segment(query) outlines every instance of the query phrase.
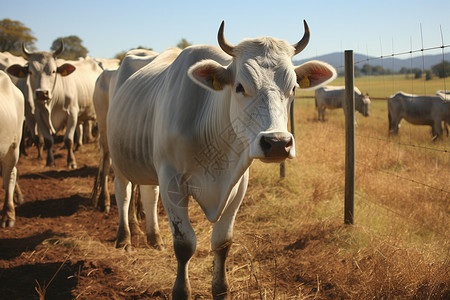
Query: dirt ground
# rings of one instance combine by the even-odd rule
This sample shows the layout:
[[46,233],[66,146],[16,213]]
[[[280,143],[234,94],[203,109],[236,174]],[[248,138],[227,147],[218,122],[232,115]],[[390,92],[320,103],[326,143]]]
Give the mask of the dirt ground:
[[[55,159],[56,167],[45,167],[45,160],[38,160],[36,147],[27,148],[28,156],[21,156],[18,164],[19,176],[19,183],[25,198],[25,203],[16,208],[16,227],[0,230],[0,299],[39,299],[39,290],[47,292],[45,299],[70,299],[76,297],[76,290],[80,275],[89,273],[97,267],[82,260],[75,260],[70,254],[72,247],[65,245],[54,247],[61,239],[57,238],[67,236],[74,232],[84,231],[89,233],[92,239],[105,243],[113,247],[116,231],[117,210],[115,205],[109,215],[93,209],[89,199],[98,161],[98,147],[96,143],[85,145],[75,154],[79,168],[70,171],[66,167],[66,153],[62,143],[57,143],[55,151]],[[107,275],[113,271],[104,268],[102,275]],[[100,281],[96,287],[102,291],[104,287]],[[5,190],[1,189],[0,196],[3,202]]]

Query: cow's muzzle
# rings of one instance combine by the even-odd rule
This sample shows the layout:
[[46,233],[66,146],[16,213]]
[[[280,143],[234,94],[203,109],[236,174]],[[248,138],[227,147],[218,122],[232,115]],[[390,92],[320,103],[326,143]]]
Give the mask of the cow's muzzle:
[[294,143],[292,135],[288,135],[279,133],[281,134],[277,134],[265,135],[261,136],[259,143],[264,155],[263,161],[272,162],[282,161],[292,155],[293,147],[294,147]]
[[41,101],[48,101],[50,99],[49,95],[49,91],[36,91],[36,100]]

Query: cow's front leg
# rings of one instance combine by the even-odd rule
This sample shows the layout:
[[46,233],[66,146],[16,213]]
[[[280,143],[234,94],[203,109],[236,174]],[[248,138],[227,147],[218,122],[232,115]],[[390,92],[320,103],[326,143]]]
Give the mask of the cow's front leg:
[[167,214],[169,218],[169,222],[172,233],[174,250],[177,260],[177,274],[175,283],[172,292],[172,299],[191,299],[191,290],[188,272],[188,264],[196,249],[196,238],[195,233],[190,223],[188,213],[188,196],[186,188],[181,175],[169,176],[162,176],[160,182],[161,196]]
[[213,227],[213,232],[211,240],[211,247],[214,253],[214,265],[212,287],[213,299],[229,299],[228,288],[228,282],[226,274],[226,260],[231,244],[233,232],[233,227],[236,215],[246,191],[248,183],[248,169],[236,186],[237,190],[236,195],[233,201],[225,211],[220,219]]
[[64,142],[67,149],[67,167],[71,169],[73,169],[77,168],[77,166],[75,156],[73,150],[75,131],[77,128],[78,113],[78,109],[74,108],[70,108],[68,112],[69,113],[67,121],[67,125],[66,132],[64,138]]
[[65,138],[64,142],[67,149],[67,167],[70,169],[76,169],[77,167],[77,165],[75,157],[73,150],[73,140]]
[[4,205],[2,213],[1,227],[3,228],[10,227],[14,227],[15,223],[15,219],[14,194],[14,190],[16,182],[17,172],[16,166],[11,168],[6,163],[3,167],[4,176],[3,174],[3,183],[5,191],[5,198]]
[[47,159],[46,166],[50,167],[54,167],[55,165],[54,155],[53,150],[54,139],[52,135],[50,138],[44,138],[45,148],[46,146],[47,152]]

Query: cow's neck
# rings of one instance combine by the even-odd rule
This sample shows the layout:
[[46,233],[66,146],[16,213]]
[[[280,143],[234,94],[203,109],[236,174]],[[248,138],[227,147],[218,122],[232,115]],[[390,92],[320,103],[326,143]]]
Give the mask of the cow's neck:
[[[199,138],[201,147],[197,153],[195,160],[200,172],[196,183],[201,191],[198,195],[193,195],[199,203],[210,221],[215,221],[229,203],[232,194],[235,193],[236,185],[241,182],[241,178],[252,163],[252,159],[249,158],[249,146],[242,142],[237,136],[233,129],[232,122],[240,121],[230,116],[230,89],[226,89],[219,93],[212,93],[212,98],[207,101],[197,124],[199,130],[197,131],[202,133]],[[211,201],[211,197],[217,198],[217,201]]]

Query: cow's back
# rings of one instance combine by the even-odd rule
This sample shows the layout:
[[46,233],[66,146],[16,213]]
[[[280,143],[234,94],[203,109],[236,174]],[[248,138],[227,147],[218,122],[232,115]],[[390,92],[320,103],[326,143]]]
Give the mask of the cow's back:
[[315,95],[317,103],[317,106],[323,106],[330,109],[341,108],[342,108],[343,98],[344,100],[345,95],[345,91],[346,90],[341,87],[325,86],[327,87],[323,87],[319,88],[315,91]]
[[434,119],[438,113],[439,115],[441,99],[437,96],[428,96],[412,95],[400,92],[388,98],[388,109],[390,116],[399,119],[404,118],[410,123],[417,125],[433,125]]
[[[93,103],[93,95],[97,78],[102,72],[102,70],[96,62],[89,57],[75,61],[70,61],[76,68],[75,72],[65,77],[58,77],[56,81],[55,93],[55,100],[57,103],[54,108],[59,111],[54,113],[59,113],[62,109],[63,113],[67,107],[73,105],[78,106],[79,110],[78,117],[78,121],[81,122],[95,119],[95,111]],[[58,131],[64,124],[62,123],[58,125],[54,124]],[[61,60],[58,60],[58,66],[65,62]]]
[[[190,143],[198,141],[194,135],[193,129],[204,104],[208,99],[204,93],[211,93],[194,83],[188,76],[187,72],[190,66],[199,61],[211,57],[225,63],[227,56],[217,48],[208,46],[187,47],[180,54],[178,50],[170,49],[161,53],[150,63],[137,71],[118,88],[112,97],[108,113],[107,132],[110,151],[114,161],[129,179],[140,184],[150,184],[156,180],[155,157],[170,157],[181,159],[176,165],[183,164],[183,158],[176,153],[180,148],[180,143],[187,153]],[[133,170],[138,169],[143,172],[142,163],[148,167],[145,174],[139,174]],[[130,158],[126,163],[113,158],[125,157]]]

